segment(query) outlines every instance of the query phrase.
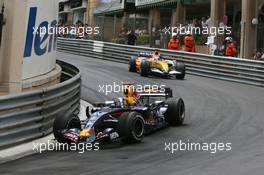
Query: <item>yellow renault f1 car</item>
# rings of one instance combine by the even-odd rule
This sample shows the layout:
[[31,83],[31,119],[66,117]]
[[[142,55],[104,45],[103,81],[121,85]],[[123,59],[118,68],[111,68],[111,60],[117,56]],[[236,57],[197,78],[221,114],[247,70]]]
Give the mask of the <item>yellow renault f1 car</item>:
[[179,62],[175,60],[171,60],[163,59],[160,55],[159,51],[155,51],[154,53],[140,53],[138,57],[131,57],[130,61],[129,62],[129,71],[132,72],[138,72],[142,75],[140,76],[146,77],[149,75],[157,75],[169,77],[174,76],[178,79],[184,80],[185,76],[185,64],[181,62]]

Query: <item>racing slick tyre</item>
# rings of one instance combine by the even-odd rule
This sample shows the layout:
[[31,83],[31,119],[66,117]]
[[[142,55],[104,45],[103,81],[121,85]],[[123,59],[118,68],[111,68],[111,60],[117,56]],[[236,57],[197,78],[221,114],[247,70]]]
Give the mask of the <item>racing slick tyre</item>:
[[176,99],[170,98],[172,99],[168,99],[166,102],[168,106],[168,108],[164,115],[165,117],[166,122],[167,122],[172,126],[178,126],[183,124],[185,117],[185,106],[184,102],[181,98],[177,99]]
[[186,72],[185,65],[185,64],[181,62],[177,62],[175,66],[176,71],[181,72],[181,74],[177,74],[176,76],[176,80],[177,79],[183,80],[185,77]]
[[91,117],[90,112],[90,108],[91,107],[87,106],[85,112],[87,119],[89,119]]
[[148,61],[144,60],[142,60],[141,67],[141,71],[140,72],[141,76],[146,77],[149,75],[150,67],[150,63]]
[[145,131],[144,124],[144,120],[141,114],[137,112],[125,112],[120,116],[118,125],[117,129],[118,133],[125,143],[137,143],[142,141],[144,137],[144,129]]
[[135,57],[131,57],[130,61],[129,62],[129,72],[136,72],[136,58]]
[[66,129],[76,128],[81,129],[81,123],[79,117],[75,115],[68,113],[62,113],[56,117],[53,126],[53,133],[56,140],[60,143],[69,143],[69,140],[63,137],[62,133],[59,131]]

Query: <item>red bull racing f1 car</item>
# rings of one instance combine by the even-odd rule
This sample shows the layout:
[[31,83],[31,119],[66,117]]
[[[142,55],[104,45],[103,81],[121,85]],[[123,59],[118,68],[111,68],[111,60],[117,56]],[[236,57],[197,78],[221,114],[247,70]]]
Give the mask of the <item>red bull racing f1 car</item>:
[[81,122],[77,115],[67,114],[59,116],[55,119],[53,129],[54,135],[57,141],[63,143],[80,143],[109,142],[122,141],[126,143],[132,143],[141,142],[144,137],[144,135],[167,126],[173,126],[182,125],[185,117],[185,108],[184,101],[180,98],[172,98],[172,90],[168,88],[154,92],[150,89],[143,92],[135,92],[129,84],[124,91],[124,97],[122,97],[112,101],[106,101],[102,103],[96,103],[89,113],[89,108],[87,108],[87,119]]

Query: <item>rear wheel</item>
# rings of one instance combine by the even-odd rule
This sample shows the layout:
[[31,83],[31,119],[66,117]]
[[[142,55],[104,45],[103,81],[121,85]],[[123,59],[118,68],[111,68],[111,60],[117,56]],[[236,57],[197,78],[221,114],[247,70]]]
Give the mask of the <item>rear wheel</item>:
[[168,106],[168,108],[166,112],[165,113],[165,120],[170,124],[168,125],[175,126],[182,125],[184,121],[185,117],[185,106],[184,102],[181,98],[177,99],[170,98],[172,99],[168,99],[166,102]]
[[136,112],[128,112],[124,113],[120,116],[118,126],[118,132],[121,138],[123,138],[123,141],[126,143],[135,143],[140,142],[143,140],[144,136],[144,120],[140,113]]
[[186,72],[185,65],[184,63],[180,62],[176,62],[175,68],[176,70],[177,71],[181,73],[176,75],[176,79],[178,79],[183,80],[185,77]]
[[150,67],[150,63],[148,61],[144,60],[142,60],[141,67],[141,73],[140,71],[141,76],[146,77],[149,75]]
[[129,71],[132,72],[136,72],[136,58],[135,57],[131,57],[131,58],[129,62]]
[[81,130],[81,123],[79,117],[73,114],[67,114],[61,113],[61,114],[57,116],[54,122],[53,127],[53,133],[56,140],[61,143],[68,143],[69,141],[68,139],[64,138],[61,132],[63,130],[69,129],[76,128]]

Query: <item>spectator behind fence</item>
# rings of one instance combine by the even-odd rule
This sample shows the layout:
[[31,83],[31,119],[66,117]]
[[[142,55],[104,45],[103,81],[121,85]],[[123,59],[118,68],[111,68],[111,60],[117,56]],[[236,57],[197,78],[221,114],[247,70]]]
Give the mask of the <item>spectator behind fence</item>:
[[185,39],[184,37],[184,41],[185,49],[183,49],[187,52],[196,52],[196,49],[195,42],[192,35],[190,31],[189,30],[186,34]]
[[226,43],[225,56],[230,57],[235,57],[236,55],[236,49],[234,45],[231,37],[228,37],[224,40],[226,40]]
[[264,54],[261,52],[260,51],[256,51],[254,56],[253,59],[259,61],[264,61]]
[[130,45],[135,45],[136,39],[137,41],[137,38],[133,30],[127,35],[128,40],[127,44]]
[[171,38],[168,44],[168,49],[171,50],[179,50],[180,48],[180,41],[177,35],[174,35],[172,39]]

